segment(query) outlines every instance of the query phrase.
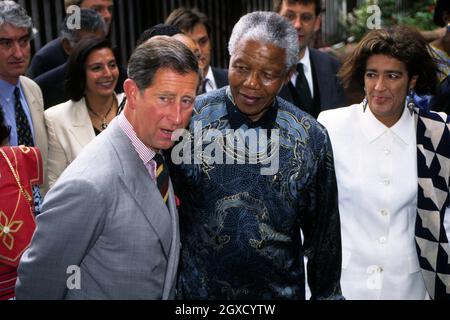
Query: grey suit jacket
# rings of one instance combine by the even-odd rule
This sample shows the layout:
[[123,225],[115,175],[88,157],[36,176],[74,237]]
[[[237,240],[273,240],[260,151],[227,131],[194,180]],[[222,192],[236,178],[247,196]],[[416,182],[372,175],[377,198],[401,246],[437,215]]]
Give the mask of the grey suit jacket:
[[26,100],[30,110],[31,115],[35,141],[36,146],[40,149],[42,157],[43,163],[43,170],[44,183],[41,188],[43,195],[48,188],[47,169],[48,142],[46,129],[44,119],[44,113],[43,100],[42,93],[38,85],[32,80],[26,77],[21,76],[19,80],[23,89]]
[[18,279],[16,285],[16,295],[19,299],[174,299],[175,283],[180,247],[178,219],[172,186],[170,186],[169,210],[163,201],[159,191],[128,138],[121,130],[115,118],[108,128],[88,145],[63,173],[45,198],[42,213],[37,218],[37,227],[30,246],[23,255],[18,270]]
[[[319,93],[320,111],[346,106],[345,92],[337,76],[340,66],[340,64],[338,60],[328,54],[309,47],[311,63],[314,69],[313,80],[317,86]],[[283,86],[279,94],[280,97],[288,101],[301,108],[296,101],[296,97],[292,94],[292,90],[296,90],[295,89],[290,81],[288,84]]]

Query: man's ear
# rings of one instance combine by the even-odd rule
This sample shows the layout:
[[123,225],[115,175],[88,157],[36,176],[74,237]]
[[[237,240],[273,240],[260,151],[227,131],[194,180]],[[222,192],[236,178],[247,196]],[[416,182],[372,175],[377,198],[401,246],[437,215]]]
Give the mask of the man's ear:
[[296,69],[296,65],[295,65],[291,67],[288,71],[283,82],[284,85],[288,84],[292,77]]
[[67,39],[65,38],[61,40],[62,46],[67,55],[71,55],[70,54],[72,50],[72,47],[70,41]]
[[321,24],[321,15],[318,15],[315,21],[314,26],[314,32],[318,32],[320,28]]
[[127,78],[129,79],[126,79],[123,85],[124,91],[127,98],[127,106],[132,109],[135,109],[137,96],[140,92],[138,87],[135,82],[131,79]]

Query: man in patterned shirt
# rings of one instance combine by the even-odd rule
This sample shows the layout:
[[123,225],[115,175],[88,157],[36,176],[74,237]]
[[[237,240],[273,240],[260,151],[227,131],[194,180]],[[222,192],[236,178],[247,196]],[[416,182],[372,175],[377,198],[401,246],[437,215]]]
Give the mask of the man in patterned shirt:
[[331,146],[326,130],[309,115],[277,96],[280,89],[289,79],[298,57],[297,34],[292,25],[276,13],[254,12],[244,16],[235,26],[229,42],[230,61],[228,86],[197,98],[189,130],[184,132],[183,141],[173,148],[171,158],[173,162],[172,177],[176,182],[181,204],[180,218],[182,246],[178,293],[181,299],[305,299],[305,285],[304,256],[308,257],[307,272],[312,299],[341,299],[340,278],[341,256],[341,243],[336,181]]

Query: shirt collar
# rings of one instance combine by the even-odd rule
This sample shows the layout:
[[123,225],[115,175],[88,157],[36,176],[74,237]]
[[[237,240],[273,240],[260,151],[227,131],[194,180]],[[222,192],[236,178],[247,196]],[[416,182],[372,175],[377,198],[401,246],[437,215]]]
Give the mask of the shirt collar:
[[212,68],[213,67],[209,66],[208,71],[206,75],[205,79],[208,79],[208,86],[210,86],[212,90],[215,89],[217,89],[217,86],[215,81],[213,71],[212,73]]
[[[305,52],[303,56],[298,62],[303,64],[303,68],[305,75],[310,72],[311,72],[311,69],[310,52],[308,47],[306,47]],[[294,86],[295,86],[296,81],[298,74],[298,72],[296,71],[292,74],[291,79],[291,81]]]
[[365,135],[369,143],[373,142],[388,131],[390,131],[402,141],[407,145],[415,143],[415,129],[414,116],[406,109],[406,105],[403,113],[399,121],[390,128],[389,128],[379,121],[373,114],[368,106],[364,112],[363,105],[365,103],[360,103],[360,114],[363,134]]
[[260,119],[256,121],[252,121],[243,113],[239,110],[235,103],[229,85],[226,90],[227,97],[226,102],[227,113],[231,129],[236,130],[240,128],[244,125],[248,128],[255,128],[259,127],[270,131],[274,127],[278,111],[278,103],[276,97],[272,106],[264,113]]
[[132,144],[139,156],[142,161],[146,165],[153,159],[155,155],[155,151],[145,145],[137,136],[135,131],[133,127],[123,113],[122,113],[117,116],[119,125],[123,131],[130,140]]
[[303,56],[299,61],[299,63],[301,63],[306,67],[310,68],[310,54],[309,49],[310,48],[306,47],[305,52]]
[[20,90],[20,82],[16,83],[18,84],[13,85],[8,82],[1,79],[0,80],[0,93],[4,99],[10,99],[13,95],[15,88],[18,87],[19,87]]

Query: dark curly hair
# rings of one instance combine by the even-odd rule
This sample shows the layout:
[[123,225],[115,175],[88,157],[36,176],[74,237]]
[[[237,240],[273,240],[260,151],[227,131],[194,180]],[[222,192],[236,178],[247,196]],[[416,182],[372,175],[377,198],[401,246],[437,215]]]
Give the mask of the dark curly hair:
[[352,84],[357,85],[362,91],[364,88],[364,77],[367,61],[370,56],[380,54],[390,56],[406,64],[409,79],[414,76],[418,76],[415,88],[415,92],[420,95],[434,94],[436,90],[438,82],[438,69],[435,58],[431,55],[429,46],[426,41],[416,29],[406,26],[397,26],[391,29],[381,29],[368,32],[344,62],[338,74],[345,86],[348,87]]
[[67,72],[66,76],[65,89],[70,99],[74,101],[79,101],[84,95],[86,87],[86,61],[89,55],[94,51],[106,48],[111,49],[114,54],[114,51],[108,39],[102,38],[88,37],[88,38],[81,40],[74,48],[68,59]]

